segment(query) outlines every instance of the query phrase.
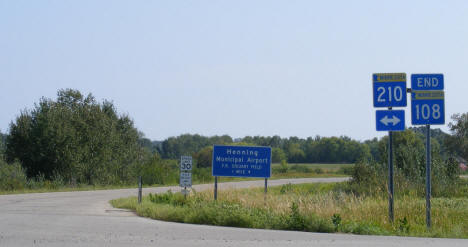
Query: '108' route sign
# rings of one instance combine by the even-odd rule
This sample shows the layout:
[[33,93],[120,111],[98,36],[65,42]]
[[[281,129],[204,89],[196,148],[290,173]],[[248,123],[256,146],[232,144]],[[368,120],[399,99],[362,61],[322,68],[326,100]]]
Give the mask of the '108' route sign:
[[444,83],[443,74],[414,74],[411,76],[412,86],[411,100],[412,120],[412,124],[415,125],[440,124],[445,124],[445,120],[444,87]]

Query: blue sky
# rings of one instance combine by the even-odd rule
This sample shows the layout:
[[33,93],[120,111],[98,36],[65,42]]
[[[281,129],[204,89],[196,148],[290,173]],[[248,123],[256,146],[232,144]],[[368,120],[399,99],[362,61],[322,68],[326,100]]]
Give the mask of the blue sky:
[[[384,135],[375,131],[375,110],[372,105],[372,72],[406,72],[409,79],[411,73],[443,73],[445,77],[446,119],[447,124],[452,114],[467,112],[468,31],[468,1],[164,1],[14,1],[0,0],[0,83],[2,91],[0,99],[0,131],[6,132],[11,121],[24,109],[31,109],[42,96],[54,99],[58,88],[75,88],[86,94],[91,92],[98,100],[111,99],[119,111],[130,115],[138,129],[151,139],[158,140],[186,133],[209,135],[228,134],[236,138],[251,135],[279,135],[283,137],[334,136],[345,135],[361,140]],[[410,126],[410,101],[406,110],[406,125]],[[447,126],[433,126],[448,131]]]

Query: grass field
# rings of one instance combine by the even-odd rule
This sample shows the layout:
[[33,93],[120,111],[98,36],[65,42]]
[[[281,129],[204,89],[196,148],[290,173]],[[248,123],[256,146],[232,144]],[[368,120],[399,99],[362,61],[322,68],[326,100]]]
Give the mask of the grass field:
[[[262,189],[251,189],[220,191],[217,202],[213,200],[211,191],[192,193],[186,201],[182,195],[169,193],[143,197],[143,204],[137,204],[136,197],[124,198],[111,201],[112,206],[134,210],[138,215],[162,220],[179,222],[255,228],[293,230],[319,232],[339,232],[359,234],[391,235],[433,237],[468,238],[468,198],[432,198],[432,217],[433,227],[428,231],[425,222],[425,200],[412,195],[396,196],[395,201],[395,223],[390,222],[388,218],[388,203],[385,195],[381,197],[359,197],[342,192],[340,188],[345,187],[344,183],[337,184],[319,184],[285,185],[271,188],[265,200]],[[468,187],[468,181],[464,186]]]
[[[269,179],[296,178],[325,177],[339,177],[348,176],[349,172],[353,165],[354,164],[288,164],[286,169],[281,169],[281,164],[272,164],[272,177]],[[34,186],[34,188],[25,188],[13,190],[0,190],[0,194],[36,193],[47,192],[70,191],[98,190],[109,189],[137,188],[137,181],[135,178],[135,184],[123,185],[87,185],[79,184],[76,186],[67,186],[62,183],[58,185],[52,181],[43,181]],[[200,176],[194,175],[193,178],[193,184],[214,183],[214,178],[211,174],[211,170],[203,167],[203,172]],[[176,174],[171,177],[175,177],[172,182],[168,182],[163,184],[144,184],[145,187],[167,186],[176,185],[178,184],[178,171],[174,171]],[[219,182],[258,180],[258,178],[219,177]]]

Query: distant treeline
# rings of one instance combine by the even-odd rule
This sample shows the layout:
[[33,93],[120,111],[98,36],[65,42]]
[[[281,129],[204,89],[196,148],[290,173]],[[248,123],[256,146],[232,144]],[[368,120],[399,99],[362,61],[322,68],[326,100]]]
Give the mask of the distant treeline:
[[281,162],[282,159],[292,163],[354,163],[361,157],[371,153],[368,145],[352,139],[348,137],[323,137],[317,136],[313,138],[302,139],[297,137],[283,138],[276,136],[253,136],[249,136],[235,140],[231,137],[227,135],[207,137],[196,134],[185,134],[177,137],[171,137],[159,143],[145,141],[146,147],[152,150],[157,150],[163,158],[175,159],[183,155],[195,155],[204,148],[217,144],[251,145],[262,146],[269,146],[273,148],[273,162]]
[[[192,155],[197,156],[206,149],[215,144],[222,145],[245,145],[268,146],[273,148],[272,153],[273,162],[278,163],[284,160],[290,163],[354,163],[363,158],[367,158],[371,157],[376,160],[381,160],[378,144],[379,140],[376,138],[362,142],[350,138],[345,136],[337,137],[321,137],[319,136],[304,138],[293,137],[285,138],[278,136],[247,136],[243,138],[234,139],[228,135],[207,137],[196,134],[185,134],[175,137],[171,137],[163,141],[154,141],[144,138],[139,142],[149,150],[159,153],[162,158],[169,159],[176,159],[182,155]],[[437,143],[440,148],[442,154],[446,151],[443,147],[444,141],[448,134],[438,129],[431,129],[431,136]],[[420,139],[424,139],[425,127],[416,127],[409,130],[415,132]]]

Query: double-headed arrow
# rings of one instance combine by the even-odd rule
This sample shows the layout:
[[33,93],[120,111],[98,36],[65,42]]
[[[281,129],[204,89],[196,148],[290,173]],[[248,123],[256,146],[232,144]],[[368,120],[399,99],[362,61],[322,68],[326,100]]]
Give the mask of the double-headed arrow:
[[385,117],[381,119],[380,120],[381,124],[382,122],[386,127],[390,123],[394,126],[400,122],[400,119],[394,115],[393,114],[392,118],[388,118],[388,117],[386,114]]

